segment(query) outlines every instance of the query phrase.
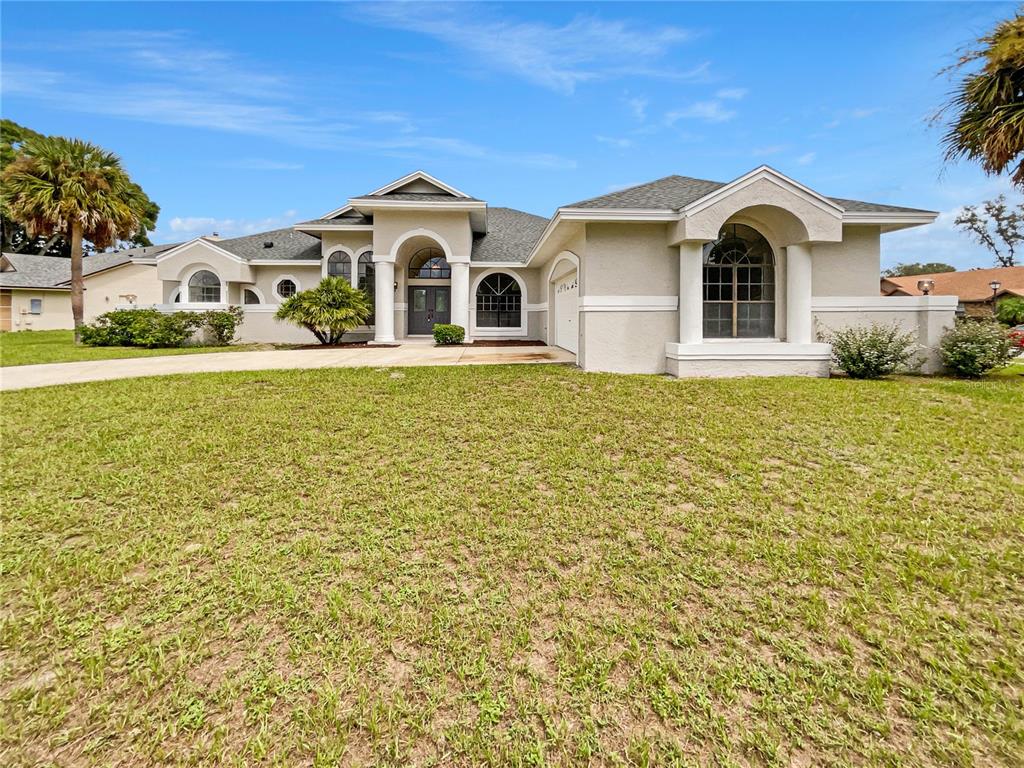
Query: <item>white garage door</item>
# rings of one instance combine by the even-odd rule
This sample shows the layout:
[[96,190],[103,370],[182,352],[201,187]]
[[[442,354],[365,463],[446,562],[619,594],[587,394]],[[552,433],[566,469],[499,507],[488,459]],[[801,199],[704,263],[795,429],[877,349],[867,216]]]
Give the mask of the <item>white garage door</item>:
[[574,272],[558,281],[555,291],[555,317],[556,327],[555,344],[573,353],[577,353],[578,331],[578,288],[577,273]]

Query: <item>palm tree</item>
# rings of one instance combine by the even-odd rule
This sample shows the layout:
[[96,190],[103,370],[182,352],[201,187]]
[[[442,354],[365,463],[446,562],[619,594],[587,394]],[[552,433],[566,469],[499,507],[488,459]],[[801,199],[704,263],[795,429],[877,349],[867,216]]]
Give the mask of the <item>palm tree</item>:
[[949,111],[954,112],[954,118],[943,140],[947,162],[965,157],[979,162],[986,173],[993,176],[1011,170],[1013,183],[1024,189],[1024,159],[1018,160],[1024,152],[1024,17],[1017,15],[1011,19],[1002,22],[988,35],[980,39],[981,47],[965,53],[951,69],[958,69],[979,60],[983,62],[980,71],[964,76],[939,116]]
[[83,240],[87,240],[100,249],[110,247],[118,241],[131,238],[152,215],[151,203],[140,187],[133,183],[116,155],[88,142],[60,137],[32,137],[24,143],[17,158],[6,167],[0,179],[6,204],[12,218],[25,226],[29,236],[61,234],[71,244],[71,298],[76,343],[80,342],[80,330],[83,320]]
[[365,323],[372,311],[369,299],[364,291],[352,287],[345,277],[326,277],[315,287],[295,294],[284,301],[275,314],[278,319],[289,321],[310,330],[322,345],[340,345],[344,333]]

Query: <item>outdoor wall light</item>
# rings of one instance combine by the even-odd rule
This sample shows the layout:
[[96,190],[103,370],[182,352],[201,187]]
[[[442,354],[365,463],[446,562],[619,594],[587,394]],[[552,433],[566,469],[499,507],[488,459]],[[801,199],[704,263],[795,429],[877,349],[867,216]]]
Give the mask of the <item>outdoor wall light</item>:
[[927,296],[934,288],[935,284],[933,280],[927,279],[925,280],[919,280],[917,283],[917,287],[923,294]]
[[398,283],[396,280],[393,285],[393,289],[396,290],[398,289]]

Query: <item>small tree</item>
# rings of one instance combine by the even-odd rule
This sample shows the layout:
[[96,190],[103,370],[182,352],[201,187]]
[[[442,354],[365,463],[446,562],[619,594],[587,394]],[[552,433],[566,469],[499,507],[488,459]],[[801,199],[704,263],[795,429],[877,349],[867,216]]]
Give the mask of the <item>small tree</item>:
[[920,263],[897,264],[885,271],[882,276],[889,277],[898,277],[951,272],[955,271],[955,267],[944,263],[936,262]]
[[876,379],[903,370],[912,370],[918,363],[914,333],[903,332],[898,325],[884,325],[874,324],[867,327],[847,327],[836,331],[826,338],[831,345],[833,362],[851,378],[860,379]]
[[955,375],[967,378],[978,378],[993,369],[1005,366],[1010,361],[1012,352],[1011,341],[1005,328],[996,322],[959,319],[953,328],[946,332],[940,341],[940,349],[944,363]]
[[342,277],[326,277],[314,288],[297,293],[283,302],[276,314],[277,318],[294,323],[310,330],[321,344],[332,345],[341,343],[344,333],[353,329],[366,322],[372,311],[366,292],[352,287],[350,282]]
[[966,206],[955,219],[955,225],[972,236],[977,242],[987,248],[995,258],[998,267],[1011,267],[1016,265],[1016,250],[1024,240],[1024,203],[1008,207],[1004,195],[999,195],[996,199],[982,202],[980,212],[977,206]]
[[1008,326],[1013,326],[1024,324],[1024,298],[1018,297],[1010,297],[1002,299],[998,302],[995,315],[998,320]]

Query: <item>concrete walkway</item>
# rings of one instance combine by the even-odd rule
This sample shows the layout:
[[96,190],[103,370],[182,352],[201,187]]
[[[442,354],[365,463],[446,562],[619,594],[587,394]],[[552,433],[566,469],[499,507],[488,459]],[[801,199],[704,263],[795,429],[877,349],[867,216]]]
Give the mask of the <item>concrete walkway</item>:
[[439,347],[417,342],[391,347],[353,347],[334,349],[306,349],[200,354],[0,367],[0,390],[5,391],[95,381],[178,374],[281,369],[304,369],[362,367],[391,367],[523,363],[575,363],[575,355],[559,348],[542,346],[500,347]]

